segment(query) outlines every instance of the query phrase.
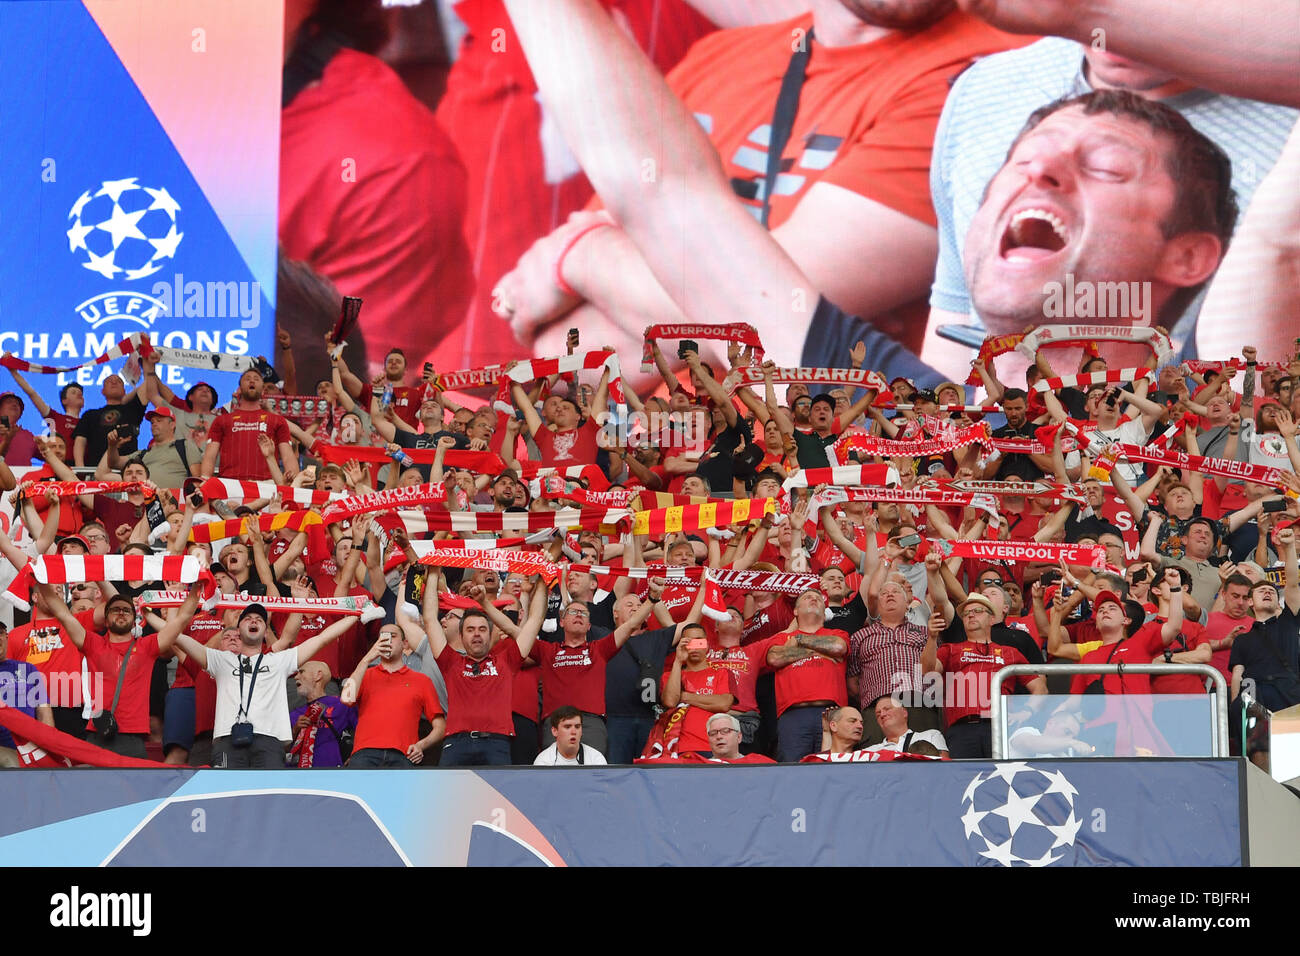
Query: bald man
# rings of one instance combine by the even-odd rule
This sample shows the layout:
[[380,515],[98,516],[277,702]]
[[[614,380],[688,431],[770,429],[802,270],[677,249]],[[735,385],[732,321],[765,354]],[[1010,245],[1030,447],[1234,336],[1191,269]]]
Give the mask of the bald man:
[[[297,689],[306,703],[291,711],[290,718],[295,738],[288,746],[288,766],[302,768],[329,768],[342,766],[344,758],[342,749],[350,750],[351,738],[357,723],[356,709],[346,705],[336,696],[326,694],[326,686],[333,677],[328,665],[318,660],[308,660],[294,676]],[[345,738],[346,746],[341,749],[339,741],[340,736]]]

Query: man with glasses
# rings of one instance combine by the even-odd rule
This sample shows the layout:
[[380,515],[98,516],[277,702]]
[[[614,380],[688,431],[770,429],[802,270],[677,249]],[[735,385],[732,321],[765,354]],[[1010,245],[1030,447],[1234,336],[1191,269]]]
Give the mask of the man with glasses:
[[711,751],[710,762],[730,764],[775,764],[772,759],[760,753],[742,755],[739,750],[742,739],[742,732],[739,720],[733,715],[726,713],[716,713],[706,722],[706,733]]
[[89,545],[89,553],[93,555],[105,555],[111,553],[112,548],[108,534],[104,527],[97,522],[86,522],[79,531],[79,536]]

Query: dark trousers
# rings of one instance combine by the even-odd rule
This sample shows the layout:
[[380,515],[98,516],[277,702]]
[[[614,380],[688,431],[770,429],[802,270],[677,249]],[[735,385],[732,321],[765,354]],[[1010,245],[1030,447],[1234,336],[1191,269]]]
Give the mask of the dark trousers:
[[630,764],[641,755],[655,722],[655,718],[651,716],[640,717],[609,715],[607,719],[608,743],[608,751],[606,755],[609,764]]
[[954,759],[988,759],[992,757],[991,720],[983,720],[954,723],[945,732],[945,738],[948,744],[950,756]]
[[362,750],[354,752],[347,765],[349,769],[410,769],[415,766],[405,754],[395,749],[366,748]]
[[230,735],[214,739],[212,743],[212,767],[220,769],[285,769],[285,752],[284,743],[269,735],[255,734],[249,747],[238,748],[230,746]]
[[822,734],[822,715],[824,708],[819,706],[789,708],[778,718],[778,737],[777,760],[781,763],[794,763],[806,756],[821,750]]
[[513,719],[515,734],[510,743],[511,763],[515,765],[532,765],[539,751],[538,733],[539,727],[536,722],[518,714],[513,714]]
[[87,738],[87,719],[83,716],[81,707],[52,707],[53,716],[56,729],[82,740]]
[[511,764],[511,739],[506,737],[472,738],[465,734],[456,734],[444,739],[440,767],[469,766],[507,766]]
[[93,732],[87,736],[88,742],[118,755],[142,759],[147,759],[146,744],[147,734],[132,734],[119,732],[110,740],[106,740],[98,732]]

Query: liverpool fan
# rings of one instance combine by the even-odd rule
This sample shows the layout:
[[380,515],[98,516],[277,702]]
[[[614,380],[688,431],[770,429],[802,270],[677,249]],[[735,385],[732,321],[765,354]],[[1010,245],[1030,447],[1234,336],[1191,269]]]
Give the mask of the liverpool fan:
[[[439,617],[439,596],[435,580],[431,575],[424,588],[423,622],[431,650],[446,681],[448,694],[448,719],[440,766],[506,765],[510,763],[510,738],[515,734],[512,713],[512,687],[514,676],[531,650],[545,614],[546,589],[532,580],[525,582],[530,604],[527,618],[511,630],[515,633],[492,644],[492,622],[484,610],[468,608],[459,619],[462,654],[449,645]],[[481,604],[488,602],[488,593],[479,586],[478,595]]]
[[760,723],[760,717],[756,695],[756,680],[764,664],[763,656],[752,643],[743,647],[744,617],[738,608],[731,606],[727,608],[727,619],[715,622],[716,642],[708,653],[708,660],[731,671],[735,680],[736,692],[735,706],[730,713],[741,730],[740,743],[748,753],[754,746]]
[[[403,628],[391,623],[381,628],[379,638],[344,683],[340,698],[343,704],[357,706],[357,720],[353,754],[347,765],[351,769],[409,768],[423,762],[426,752],[443,739],[446,721],[432,682],[428,677],[407,667],[402,661],[406,646]],[[421,716],[430,722],[430,732],[421,739],[417,733]]]
[[[8,369],[15,381],[33,402],[38,413],[44,421],[49,432],[63,439],[66,449],[71,449],[74,442],[74,433],[84,402],[84,394],[82,386],[74,381],[62,386],[59,391],[59,399],[64,411],[56,413],[17,369]],[[10,427],[15,430],[15,437],[1,456],[6,462],[12,452],[15,459],[22,459],[24,450],[16,439],[19,419],[25,406],[13,393],[5,393],[0,399],[0,416],[10,416]],[[31,443],[26,459],[16,460],[11,463],[25,465],[30,463],[36,452],[34,439],[28,431],[28,439]],[[10,400],[17,403],[17,415],[10,405]]]
[[794,607],[794,631],[777,634],[760,644],[766,668],[776,670],[776,697],[778,716],[778,762],[795,762],[818,748],[821,737],[820,713],[828,706],[844,706],[846,702],[845,658],[848,650],[848,636],[839,631],[825,629],[826,601],[820,590],[806,590],[797,597]]
[[[593,1],[538,4],[507,0],[507,7],[544,99],[554,111],[556,123],[620,230],[602,227],[588,233],[562,265],[576,267],[562,276],[583,297],[604,308],[603,294],[586,281],[600,279],[613,292],[648,293],[656,304],[648,308],[626,302],[608,311],[617,315],[676,314],[680,308],[688,320],[726,321],[731,316],[755,325],[768,353],[800,358],[800,365],[834,366],[859,338],[866,344],[865,365],[931,379],[935,376],[890,338],[867,323],[853,320],[817,293],[855,295],[856,305],[873,316],[923,295],[933,261],[934,238],[925,197],[913,206],[900,191],[879,200],[860,196],[854,234],[889,235],[891,263],[904,267],[861,270],[848,265],[842,253],[859,262],[860,246],[838,235],[806,260],[811,278],[764,228],[750,206],[738,201],[714,147],[694,116],[604,12]],[[826,24],[816,43],[852,46],[865,35],[893,44],[915,41],[928,50],[920,59],[928,64],[916,95],[940,105],[948,77],[981,48],[981,39],[966,33],[960,16],[934,23],[951,5],[926,3],[924,10],[886,10],[878,27],[857,13],[846,19],[843,4],[819,2],[816,16]],[[591,277],[575,274],[589,254],[587,242],[607,241],[621,252],[618,267],[591,268]],[[825,240],[827,218],[842,220],[846,190],[824,181],[836,214],[808,212],[811,234]],[[653,195],[629,173],[648,155],[660,156]],[[771,121],[770,91],[742,124],[747,130]],[[899,158],[892,148],[879,153],[863,142],[863,161],[874,168]],[[765,49],[790,60],[789,25],[782,25],[779,45],[774,35]],[[930,136],[922,132],[916,143],[914,172],[925,170]],[[570,232],[548,237],[561,247],[592,221],[579,219]],[[583,56],[553,45],[556,34],[571,37]],[[874,289],[850,289],[835,277],[872,282]],[[507,282],[503,312],[515,312]],[[879,47],[866,43],[859,48],[874,60]],[[986,34],[987,51],[1006,41]],[[921,285],[909,290],[899,276],[910,276]],[[746,190],[760,183],[750,174],[745,174]],[[886,176],[873,181],[899,183],[899,177]],[[884,70],[900,80],[896,63]],[[546,250],[533,249],[537,255],[556,261]],[[891,199],[913,213],[889,207]],[[745,135],[736,127],[737,147]]]
[[556,708],[550,715],[548,719],[554,743],[537,755],[533,762],[537,766],[581,766],[586,765],[601,766],[606,765],[606,760],[600,750],[582,743],[585,722],[584,716],[577,708],[567,705]]
[[292,649],[267,653],[264,645],[272,637],[267,610],[256,601],[243,609],[238,616],[239,646],[237,653],[203,646],[182,633],[177,639],[180,648],[211,676],[216,684],[217,696],[212,747],[212,767],[224,769],[269,769],[284,768],[286,747],[293,739],[287,700],[287,679],[355,622],[342,616],[313,638]]
[[776,763],[771,758],[759,753],[742,754],[740,748],[742,741],[742,726],[734,714],[724,714],[718,713],[709,718],[706,724],[706,732],[711,750],[710,762],[729,764],[771,764]]
[[266,480],[272,477],[258,442],[258,436],[266,434],[273,442],[287,480],[292,480],[298,470],[287,422],[283,417],[267,410],[261,405],[265,384],[260,372],[250,368],[240,376],[237,403],[232,411],[222,414],[212,423],[199,474],[206,479],[219,470],[223,477],[251,480]]
[[[166,405],[148,410],[146,415],[151,427],[152,437],[146,449],[134,457],[148,468],[148,475],[159,487],[167,489],[180,489],[187,478],[199,476],[203,453],[191,438],[177,438],[176,431],[177,426],[175,414]],[[120,472],[126,463],[120,453],[121,443],[115,441],[110,433],[108,446],[107,467]]]
[[[560,642],[534,641],[528,656],[539,664],[542,690],[542,716],[544,721],[559,706],[576,706],[582,715],[584,737],[592,748],[605,755],[608,748],[608,735],[605,719],[606,663],[618,653],[633,633],[639,631],[663,593],[651,581],[650,598],[606,636],[590,641],[591,609],[586,603],[574,600],[566,606],[559,619],[562,636]],[[485,603],[484,608],[494,624],[503,628],[510,623],[500,611],[489,603]]]
[[822,737],[819,751],[802,757],[800,762],[825,762],[841,755],[849,755],[858,750],[863,734],[863,720],[861,712],[850,706],[840,706],[827,709],[821,713]]
[[710,714],[727,714],[736,703],[735,680],[728,669],[710,663],[708,659],[708,642],[706,629],[701,624],[690,624],[684,628],[671,665],[665,672],[661,700],[665,710],[670,712],[678,707],[682,708],[676,751],[679,755],[687,753],[707,753],[711,750],[707,736],[707,724]]
[[876,720],[879,702],[896,694],[914,707],[916,730],[938,730],[942,723],[938,708],[922,706],[920,674],[921,656],[928,639],[928,629],[907,620],[909,594],[901,582],[890,580],[881,585],[877,598],[878,618],[852,634],[846,671],[849,693],[859,702],[862,714],[867,715],[863,740],[873,745],[884,741],[886,733]]
[[[992,757],[991,719],[987,716],[991,705],[991,676],[1006,665],[1028,663],[1014,648],[992,643],[991,630],[996,612],[992,602],[981,594],[972,594],[957,606],[957,613],[965,627],[966,640],[960,643],[936,644],[937,639],[948,623],[938,613],[931,618],[927,643],[922,653],[922,668],[926,673],[935,672],[951,675],[945,682],[944,702],[945,734],[953,758]],[[1032,694],[1046,694],[1046,686],[1043,676],[1021,677],[1016,681],[1003,682],[1002,693],[1010,693],[1013,682],[1026,686]]]
[[83,410],[74,430],[73,463],[78,468],[93,467],[103,456],[107,448],[106,440],[109,432],[116,429],[125,440],[120,452],[129,455],[135,451],[135,439],[145,411],[145,380],[128,396],[122,378],[115,374],[107,377],[100,387],[106,404],[99,408]]
[[606,411],[609,386],[609,369],[606,368],[591,404],[591,415],[584,418],[578,402],[570,398],[560,398],[555,405],[555,430],[547,428],[533,403],[518,382],[511,382],[511,393],[516,408],[522,413],[529,436],[537,443],[540,465],[547,467],[559,464],[563,466],[591,463],[595,461],[598,448],[597,439],[599,431],[598,423],[603,422]]
[[1298,566],[1295,527],[1290,526],[1275,532],[1275,539],[1284,559],[1285,582],[1280,603],[1278,587],[1267,580],[1255,584],[1250,593],[1255,622],[1250,631],[1236,638],[1230,658],[1233,697],[1237,700],[1243,686],[1253,686],[1253,695],[1264,707],[1277,712],[1300,702],[1300,609],[1300,570]]
[[326,694],[326,687],[332,677],[329,667],[321,661],[313,660],[305,663],[294,677],[298,692],[305,702],[290,712],[295,737],[289,747],[288,766],[302,768],[323,768],[340,767],[351,752],[351,737],[357,725],[357,711],[335,696]]
[[146,758],[145,744],[150,732],[149,710],[151,681],[155,661],[166,654],[193,617],[198,603],[200,584],[190,586],[185,603],[171,616],[162,630],[141,636],[138,629],[135,603],[124,594],[115,594],[105,602],[104,613],[106,628],[103,635],[87,630],[50,585],[37,585],[47,606],[71,641],[82,651],[90,668],[94,716],[88,728],[90,742],[120,755]]
[[1223,673],[1226,679],[1232,679],[1228,661],[1236,638],[1252,629],[1255,621],[1251,606],[1251,595],[1252,581],[1237,570],[1235,565],[1226,563],[1219,568],[1223,581],[1219,597],[1223,609],[1210,611],[1205,627],[1205,635],[1210,644],[1212,655],[1212,664]]
[[944,759],[948,758],[947,744],[942,734],[937,729],[925,730],[913,730],[910,725],[908,709],[892,697],[884,697],[877,701],[874,708],[875,722],[881,729],[884,738],[881,742],[867,746],[866,750],[874,752],[879,751],[910,752],[913,744],[922,741],[932,744]]
[[[9,636],[7,627],[0,623],[0,699],[4,704],[40,721],[51,728],[55,726],[44,677],[34,666],[25,662],[9,659],[7,655]],[[13,768],[21,765],[16,742],[9,730],[0,726],[0,768]]]

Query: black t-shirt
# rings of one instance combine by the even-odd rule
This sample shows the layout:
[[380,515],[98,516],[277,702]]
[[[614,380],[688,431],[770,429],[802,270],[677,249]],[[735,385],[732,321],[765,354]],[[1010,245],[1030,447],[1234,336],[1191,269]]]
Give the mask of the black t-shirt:
[[[1032,460],[1028,454],[1020,453],[1004,453],[999,462],[999,466],[993,477],[999,480],[1004,480],[1009,477],[1018,478],[1022,480],[1034,480],[1043,476],[1044,472]],[[1017,429],[1007,424],[991,431],[993,438],[1017,438],[1034,439],[1036,427],[1027,422]]]
[[854,634],[865,625],[868,617],[867,610],[862,601],[859,594],[854,594],[842,605],[838,607],[829,607],[830,615],[826,623],[826,628],[841,630],[850,635]]
[[[439,439],[445,436],[454,438],[456,442],[455,449],[469,448],[469,439],[464,435],[444,430],[432,433],[414,433],[397,428],[393,442],[403,448],[428,449],[436,449]],[[431,474],[431,466],[418,464],[415,466],[421,473],[424,481],[428,481]]]
[[1300,702],[1300,654],[1300,616],[1292,612],[1284,603],[1280,614],[1265,622],[1256,622],[1250,631],[1237,637],[1233,644],[1229,660],[1229,669],[1244,666],[1244,678],[1254,680],[1256,689],[1253,696],[1265,707],[1272,711],[1283,710]]
[[702,456],[695,473],[707,481],[712,492],[717,493],[731,493],[733,485],[734,457],[741,440],[752,441],[747,424],[739,416],[735,425],[723,428]]
[[[86,438],[86,447],[84,461],[86,467],[95,467],[107,450],[107,434],[123,423],[135,426],[137,433],[144,416],[145,408],[137,396],[133,395],[123,403],[83,411],[73,434],[74,443],[78,436]],[[118,454],[125,459],[137,450],[136,439],[134,435],[130,440],[119,446]]]
[[606,716],[655,718],[655,705],[659,698],[664,667],[668,657],[673,651],[672,641],[676,633],[675,625],[643,632],[630,638],[619,652],[610,659],[606,666]]

